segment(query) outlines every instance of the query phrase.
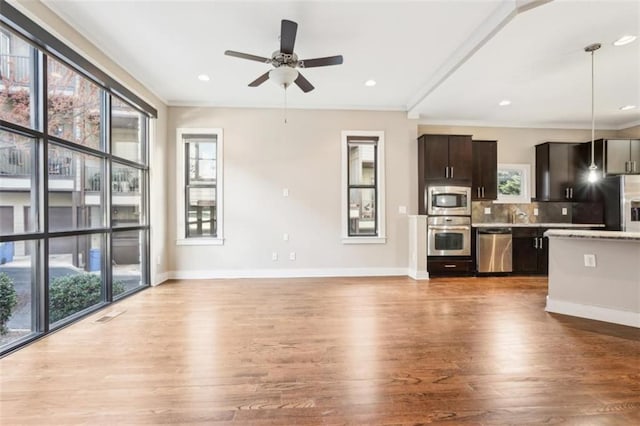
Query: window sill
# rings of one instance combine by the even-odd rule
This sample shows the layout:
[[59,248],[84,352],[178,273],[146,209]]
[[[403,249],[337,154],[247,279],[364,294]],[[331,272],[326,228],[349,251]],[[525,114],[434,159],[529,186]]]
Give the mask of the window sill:
[[386,244],[386,237],[342,237],[342,244]]
[[224,238],[182,238],[176,240],[176,246],[215,246],[224,244]]

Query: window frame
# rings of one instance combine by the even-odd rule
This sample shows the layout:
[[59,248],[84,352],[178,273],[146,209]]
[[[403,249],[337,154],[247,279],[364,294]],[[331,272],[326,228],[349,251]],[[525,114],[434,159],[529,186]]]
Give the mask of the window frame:
[[[385,142],[384,131],[350,130],[346,130],[341,132],[341,170],[342,174],[341,185],[341,239],[343,244],[386,244],[385,197]],[[350,235],[349,224],[350,217],[349,210],[349,192],[352,187],[361,188],[365,187],[370,188],[370,185],[350,185],[349,178],[349,144],[352,138],[359,140],[366,141],[375,142],[375,188],[376,211],[374,220],[376,224],[376,233],[371,235]]]
[[[224,245],[223,211],[224,207],[223,196],[223,145],[223,128],[178,128],[176,132],[176,177],[176,206],[177,228],[176,245],[195,245],[199,246]],[[216,237],[188,236],[186,231],[187,215],[188,206],[186,205],[187,177],[187,171],[186,144],[190,135],[207,136],[216,137],[216,181],[215,185],[216,205],[215,221],[216,225]]]
[[[26,137],[33,141],[34,146],[31,150],[31,193],[28,204],[18,204],[18,208],[30,207],[26,213],[35,227],[29,227],[28,220],[23,219],[25,227],[10,234],[0,234],[0,242],[29,245],[18,255],[30,258],[31,294],[31,329],[29,333],[0,347],[1,356],[80,319],[113,302],[113,281],[116,266],[112,261],[113,233],[121,231],[135,231],[139,233],[138,255],[139,281],[118,297],[126,297],[150,286],[150,268],[149,181],[149,145],[151,140],[149,132],[150,120],[158,114],[148,104],[146,109],[128,97],[129,90],[115,90],[116,86],[109,86],[109,81],[99,80],[82,65],[91,63],[3,1],[3,12],[0,16],[0,29],[10,35],[11,43],[21,40],[28,45],[30,61],[29,66],[32,77],[30,81],[30,123],[25,125],[8,117],[0,121],[0,130]],[[95,227],[74,227],[70,229],[52,229],[50,207],[60,207],[50,198],[58,187],[49,184],[52,177],[49,169],[50,147],[68,150],[74,155],[88,155],[96,158],[102,173],[98,192],[101,204],[104,208],[100,215],[102,223]],[[95,109],[99,123],[99,147],[85,145],[49,132],[49,117],[48,64],[53,60],[62,63],[81,78],[96,86],[100,93],[99,107]],[[71,254],[80,258],[78,274],[100,272],[101,280],[100,301],[54,322],[50,321],[52,314],[50,287],[53,283],[51,254],[57,255],[51,248],[52,243],[66,237],[76,238],[100,236],[99,248],[87,245],[85,250],[78,250]],[[141,222],[137,225],[113,229],[110,210],[113,203],[110,185],[112,165],[117,162],[137,169],[143,179],[138,183],[141,196]],[[111,101],[116,98],[139,113],[141,140],[141,158],[136,163],[112,154],[110,148],[112,124],[111,115]],[[86,190],[85,169],[77,170],[64,180],[79,180],[80,186]],[[100,266],[92,271],[90,251],[98,248]],[[54,44],[61,49],[50,49],[51,45],[43,44],[42,39]],[[80,189],[80,195],[84,200],[88,194]],[[69,193],[66,183],[60,192]],[[82,59],[75,63],[70,57]]]
[[[530,190],[530,173],[531,165],[526,163],[498,163],[497,168],[498,178],[496,182],[497,195],[497,199],[492,202],[499,204],[515,203],[520,204],[527,204],[531,203]],[[500,193],[499,171],[502,169],[516,171],[521,177],[521,191],[520,195],[508,195]]]

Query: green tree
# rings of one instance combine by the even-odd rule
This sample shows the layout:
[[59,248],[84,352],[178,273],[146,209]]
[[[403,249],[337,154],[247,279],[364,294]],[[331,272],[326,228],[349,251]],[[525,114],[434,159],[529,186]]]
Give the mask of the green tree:
[[13,281],[6,273],[2,272],[0,275],[0,334],[4,335],[8,333],[8,329],[6,324],[11,317],[17,304],[17,295]]

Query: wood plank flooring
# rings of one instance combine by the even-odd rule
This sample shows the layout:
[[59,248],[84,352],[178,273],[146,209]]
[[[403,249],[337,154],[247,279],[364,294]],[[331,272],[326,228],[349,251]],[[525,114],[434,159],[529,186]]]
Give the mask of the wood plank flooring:
[[[403,425],[439,422],[454,424],[521,424],[640,425],[640,329],[545,313],[546,278],[442,278],[418,283],[405,277],[379,278],[347,278],[175,281],[141,292],[0,360],[0,424],[226,424],[283,425],[384,424]],[[109,313],[122,313],[107,321],[98,321]]]

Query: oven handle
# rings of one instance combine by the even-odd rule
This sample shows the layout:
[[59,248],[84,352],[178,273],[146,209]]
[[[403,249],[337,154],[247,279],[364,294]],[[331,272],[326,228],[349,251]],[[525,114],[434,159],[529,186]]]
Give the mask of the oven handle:
[[427,229],[438,230],[470,230],[470,226],[437,226],[431,225],[427,227],[429,228]]

